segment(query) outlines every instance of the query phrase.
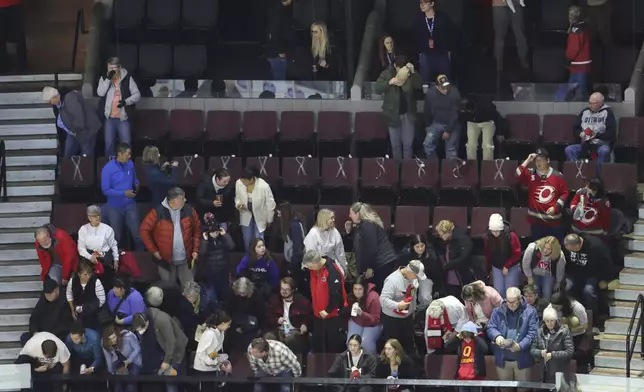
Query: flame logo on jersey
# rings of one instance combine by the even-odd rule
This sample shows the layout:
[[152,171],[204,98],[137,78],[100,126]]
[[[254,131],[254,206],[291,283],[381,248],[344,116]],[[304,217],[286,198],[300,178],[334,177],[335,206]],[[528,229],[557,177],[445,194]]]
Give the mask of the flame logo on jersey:
[[598,210],[594,208],[590,207],[591,208],[586,208],[584,209],[584,213],[580,220],[583,224],[589,225],[596,221],[598,216]]
[[555,188],[552,186],[548,185],[545,185],[538,187],[535,192],[535,195],[538,202],[542,204],[549,204],[555,197]]

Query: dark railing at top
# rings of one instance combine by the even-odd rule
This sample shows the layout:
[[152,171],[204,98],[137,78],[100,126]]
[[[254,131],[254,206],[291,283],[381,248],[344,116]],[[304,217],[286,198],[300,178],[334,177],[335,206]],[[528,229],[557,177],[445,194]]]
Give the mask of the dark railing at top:
[[8,201],[7,178],[6,159],[6,145],[4,140],[0,140],[0,201]]
[[[644,358],[644,324],[643,326],[644,318],[644,295],[639,293],[629,325],[626,337],[626,377],[630,379],[631,361],[636,349],[638,334],[640,337],[640,355],[643,360]],[[637,325],[633,334],[633,329],[636,319],[637,317]],[[640,312],[639,318],[637,315],[638,309]]]
[[87,35],[90,32],[86,29],[85,22],[84,9],[80,8],[77,12],[75,27],[74,39],[72,55],[71,64],[71,72],[75,72],[76,59],[77,55],[78,47],[79,34]]

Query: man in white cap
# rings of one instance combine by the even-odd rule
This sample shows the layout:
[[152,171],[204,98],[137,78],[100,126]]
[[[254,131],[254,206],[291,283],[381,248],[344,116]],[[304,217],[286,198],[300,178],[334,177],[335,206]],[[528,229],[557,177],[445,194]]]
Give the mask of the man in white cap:
[[417,260],[411,260],[408,265],[393,272],[385,279],[380,298],[380,302],[382,310],[381,323],[383,327],[381,335],[381,341],[379,345],[379,349],[383,347],[386,340],[394,338],[400,342],[407,354],[413,355],[416,351],[414,340],[414,320],[413,315],[416,304],[419,281],[423,281],[427,279],[422,261]]
[[89,104],[84,99],[81,92],[74,90],[68,92],[62,96],[57,89],[50,87],[44,87],[42,95],[42,99],[53,106],[56,119],[56,126],[65,132],[66,136],[63,155],[65,157],[69,157],[80,154],[87,156],[93,156],[95,151],[96,136],[102,125],[101,121],[95,109]]
[[428,354],[443,348],[443,343],[458,332],[469,321],[465,306],[459,299],[453,296],[447,296],[442,298],[434,300],[429,306],[426,311],[425,320],[425,334]]

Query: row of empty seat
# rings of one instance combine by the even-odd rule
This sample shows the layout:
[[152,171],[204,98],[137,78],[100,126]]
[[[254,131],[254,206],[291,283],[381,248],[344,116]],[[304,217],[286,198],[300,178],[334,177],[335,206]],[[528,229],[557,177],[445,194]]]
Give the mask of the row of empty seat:
[[162,44],[144,44],[139,46],[131,44],[121,44],[112,46],[110,54],[119,57],[123,66],[135,77],[158,79],[170,77],[181,78],[193,78],[197,79],[203,76],[208,68],[208,51],[205,45],[178,45],[174,46]]
[[219,0],[115,0],[113,6],[115,27],[120,30],[149,29],[160,29],[169,30],[181,28],[189,30],[206,30],[214,28],[218,18]]

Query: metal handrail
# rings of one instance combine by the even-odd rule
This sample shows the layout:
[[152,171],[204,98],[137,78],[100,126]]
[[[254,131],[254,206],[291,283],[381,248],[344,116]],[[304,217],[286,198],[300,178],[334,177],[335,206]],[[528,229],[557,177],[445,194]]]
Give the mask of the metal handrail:
[[4,140],[0,140],[0,196],[1,194],[0,200],[5,202],[8,201],[8,191],[6,161],[7,157],[6,150],[6,145]]
[[[640,355],[644,360],[644,330],[643,326],[644,318],[644,294],[639,294],[636,302],[626,335],[626,377],[630,378],[631,362],[637,342],[637,337],[641,332],[640,345]],[[640,314],[638,320],[637,325],[633,334],[633,329],[638,310],[640,310]],[[631,341],[632,333],[635,338]]]
[[80,8],[77,12],[75,27],[74,41],[72,54],[71,65],[71,71],[75,72],[76,59],[77,55],[78,47],[79,34],[87,35],[90,31],[86,29],[85,22],[84,9]]

